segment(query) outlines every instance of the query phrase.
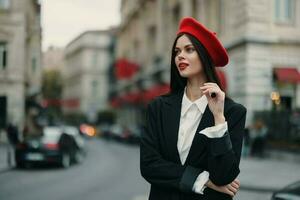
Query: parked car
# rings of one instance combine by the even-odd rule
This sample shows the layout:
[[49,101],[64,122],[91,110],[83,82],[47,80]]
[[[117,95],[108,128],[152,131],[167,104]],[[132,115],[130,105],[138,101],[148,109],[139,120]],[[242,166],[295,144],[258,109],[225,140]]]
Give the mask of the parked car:
[[271,198],[271,200],[300,200],[300,181],[298,181],[283,188],[278,191],[274,192]]
[[140,126],[132,126],[130,129],[130,133],[127,140],[128,140],[129,143],[135,144],[139,144],[140,140],[141,133],[142,131],[142,127]]
[[121,125],[117,124],[113,124],[112,126],[111,124],[110,130],[111,138],[116,140],[118,141],[122,141],[124,137],[125,137],[127,136],[123,135],[123,129]]
[[65,168],[69,167],[73,163],[78,163],[82,161],[84,153],[84,142],[79,133],[74,128],[70,127],[44,127],[40,136],[28,137],[22,142],[17,145],[15,151],[15,159],[17,167],[23,167],[30,163],[39,163],[58,164]]

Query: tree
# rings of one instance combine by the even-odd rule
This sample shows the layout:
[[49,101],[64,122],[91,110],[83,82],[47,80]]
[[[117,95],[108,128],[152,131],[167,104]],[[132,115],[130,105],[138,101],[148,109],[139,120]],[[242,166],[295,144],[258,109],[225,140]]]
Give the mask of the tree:
[[50,124],[54,124],[59,120],[61,119],[61,100],[62,96],[63,80],[61,74],[59,70],[48,70],[43,72],[42,81],[42,93],[44,101],[45,103],[46,101],[46,106],[48,121]]
[[42,93],[44,98],[47,99],[61,99],[62,93],[62,85],[63,87],[62,77],[60,71],[56,70],[46,70],[48,71],[44,71],[42,79]]

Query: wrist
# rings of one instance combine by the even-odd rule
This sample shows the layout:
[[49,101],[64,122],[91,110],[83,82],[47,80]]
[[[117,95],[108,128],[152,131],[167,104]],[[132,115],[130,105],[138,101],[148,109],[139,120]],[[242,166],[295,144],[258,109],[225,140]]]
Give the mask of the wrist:
[[204,184],[206,187],[210,187],[211,185],[211,181],[209,180]]
[[225,123],[226,119],[225,121],[225,118],[223,114],[221,115],[214,116],[215,125],[219,125],[220,124]]
[[204,185],[209,188],[214,189],[214,185],[209,179]]

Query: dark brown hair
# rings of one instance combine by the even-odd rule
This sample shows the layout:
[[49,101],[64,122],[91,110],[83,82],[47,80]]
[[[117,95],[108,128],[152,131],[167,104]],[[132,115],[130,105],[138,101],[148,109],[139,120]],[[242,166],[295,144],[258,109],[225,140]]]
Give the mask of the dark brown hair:
[[220,88],[221,88],[220,81],[217,75],[216,70],[211,58],[208,53],[206,49],[201,43],[200,41],[193,36],[187,33],[183,33],[178,35],[175,40],[172,48],[171,61],[171,67],[170,88],[170,93],[172,94],[177,93],[183,90],[186,85],[187,81],[187,78],[182,77],[179,73],[175,63],[175,58],[176,56],[175,49],[177,41],[182,35],[186,35],[190,40],[199,56],[200,59],[204,68],[204,72],[208,82],[212,82],[217,83]]

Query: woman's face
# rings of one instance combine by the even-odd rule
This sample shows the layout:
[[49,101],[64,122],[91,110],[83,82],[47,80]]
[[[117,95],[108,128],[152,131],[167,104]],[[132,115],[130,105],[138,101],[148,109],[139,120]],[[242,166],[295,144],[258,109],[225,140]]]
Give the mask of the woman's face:
[[179,37],[176,43],[175,50],[175,63],[179,72],[181,76],[186,78],[190,78],[195,76],[200,77],[203,72],[203,69],[201,61],[199,56],[195,48],[188,37],[185,35],[181,35],[183,36]]

